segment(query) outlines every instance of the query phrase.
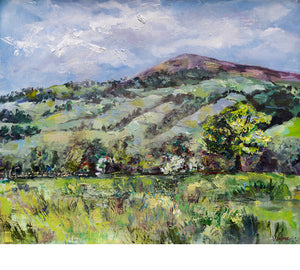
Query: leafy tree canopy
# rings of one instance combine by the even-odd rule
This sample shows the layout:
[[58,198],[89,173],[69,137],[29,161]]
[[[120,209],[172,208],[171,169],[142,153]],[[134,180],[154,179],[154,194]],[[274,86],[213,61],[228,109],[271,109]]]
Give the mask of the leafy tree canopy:
[[229,158],[233,156],[239,156],[243,154],[249,154],[257,152],[269,142],[269,139],[259,127],[261,125],[270,123],[272,117],[261,112],[257,112],[252,105],[243,102],[239,102],[232,106],[224,109],[219,115],[209,116],[203,125],[204,131],[204,140],[209,151],[215,153],[219,153]]

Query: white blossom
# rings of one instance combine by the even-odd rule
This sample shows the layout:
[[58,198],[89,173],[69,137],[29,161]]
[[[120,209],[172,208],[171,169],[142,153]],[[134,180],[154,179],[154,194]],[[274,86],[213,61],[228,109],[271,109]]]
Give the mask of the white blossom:
[[165,174],[169,174],[173,172],[177,172],[183,165],[185,161],[184,159],[178,156],[172,156],[170,160],[161,168],[161,171]]

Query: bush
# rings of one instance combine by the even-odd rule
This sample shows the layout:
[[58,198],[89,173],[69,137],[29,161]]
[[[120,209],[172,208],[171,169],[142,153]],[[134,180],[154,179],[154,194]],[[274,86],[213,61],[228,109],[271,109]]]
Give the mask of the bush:
[[170,174],[178,172],[179,170],[183,168],[185,161],[184,159],[180,157],[175,155],[175,156],[166,157],[166,162],[161,168],[161,172],[165,174]]
[[6,109],[3,109],[0,113],[0,121],[8,123],[20,123],[20,124],[24,123],[28,123],[32,122],[32,117],[28,114],[25,113],[25,111],[23,111],[16,109],[15,115],[13,112]]
[[13,125],[11,128],[11,138],[16,140],[23,139],[25,137],[25,133],[24,128],[18,125]]

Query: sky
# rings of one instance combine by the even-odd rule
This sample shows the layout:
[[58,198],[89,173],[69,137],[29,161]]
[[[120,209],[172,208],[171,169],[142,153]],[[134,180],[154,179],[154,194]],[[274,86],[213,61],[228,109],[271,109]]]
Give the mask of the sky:
[[228,61],[244,64],[256,65],[278,70],[300,73],[300,4],[298,0],[243,1],[239,0],[225,1],[177,1],[161,0],[144,1],[44,0],[0,0],[0,95],[28,87],[46,87],[71,81],[82,81],[88,79],[98,81],[117,79],[125,76],[130,77],[169,58],[185,53],[192,53]]

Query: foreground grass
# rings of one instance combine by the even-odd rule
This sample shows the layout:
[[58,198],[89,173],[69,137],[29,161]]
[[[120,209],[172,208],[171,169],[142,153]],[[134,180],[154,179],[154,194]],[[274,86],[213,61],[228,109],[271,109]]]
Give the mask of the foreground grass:
[[40,179],[0,184],[0,243],[150,243],[296,243],[300,243],[300,179],[296,176],[285,176],[274,174],[246,174],[228,175],[157,176],[115,176],[111,178],[65,179]]

